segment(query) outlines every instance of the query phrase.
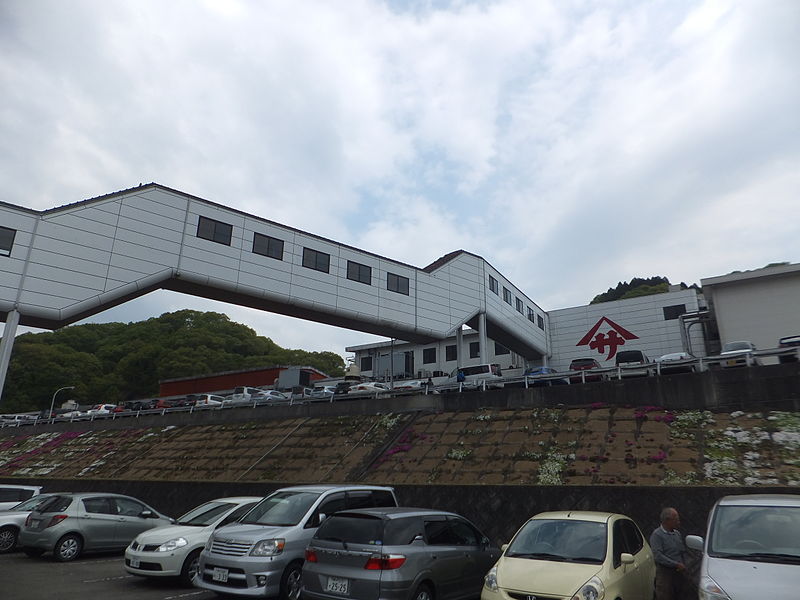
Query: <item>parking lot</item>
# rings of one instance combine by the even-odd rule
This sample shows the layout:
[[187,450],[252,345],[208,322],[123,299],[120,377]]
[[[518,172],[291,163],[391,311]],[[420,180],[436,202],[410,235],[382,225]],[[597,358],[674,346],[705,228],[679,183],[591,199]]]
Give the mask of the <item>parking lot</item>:
[[130,575],[123,569],[123,557],[121,553],[89,555],[68,563],[60,563],[47,556],[40,558],[30,558],[20,552],[0,555],[0,571],[2,578],[0,597],[9,600],[72,600],[95,599],[134,600],[209,600],[216,597],[214,593],[192,588],[181,587],[177,582],[151,580]]

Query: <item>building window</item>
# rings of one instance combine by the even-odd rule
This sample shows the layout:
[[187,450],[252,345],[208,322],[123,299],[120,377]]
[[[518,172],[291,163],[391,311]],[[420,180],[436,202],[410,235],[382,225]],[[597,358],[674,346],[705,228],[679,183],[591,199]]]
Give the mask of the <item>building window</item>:
[[480,342],[471,342],[469,345],[470,358],[480,358]]
[[667,306],[663,307],[664,319],[667,320],[671,320],[678,319],[680,315],[687,313],[685,304],[681,304],[679,305]]
[[527,313],[527,319],[533,323],[537,322],[536,321],[536,314],[534,310],[529,307],[528,306]]
[[363,371],[372,371],[372,356],[364,356],[366,357],[361,357],[360,362],[360,369],[363,373]]
[[537,315],[537,324],[540,329],[545,330],[545,325],[543,317],[541,315]]
[[329,273],[330,265],[330,255],[326,253],[321,252],[308,248],[303,248],[303,256],[302,265],[305,267],[322,272]]
[[371,267],[355,262],[347,260],[347,278],[351,280],[367,284],[371,284]]
[[497,342],[495,342],[495,355],[497,356],[510,354],[510,350],[501,344]]
[[489,289],[494,293],[499,295],[499,286],[498,282],[493,276],[489,275]]
[[232,225],[214,220],[206,217],[200,216],[198,221],[197,236],[201,238],[225,245],[231,245],[232,231]]
[[512,304],[512,295],[509,289],[504,287],[503,290],[503,298],[506,303],[510,305]]
[[387,273],[387,290],[406,295],[409,295],[409,279],[405,277],[391,273]]
[[423,364],[430,364],[436,362],[436,347],[432,348],[427,348],[423,349]]
[[277,259],[282,261],[284,248],[284,241],[270,236],[254,233],[252,252],[261,255]]
[[14,241],[16,232],[16,230],[0,226],[0,255],[5,256],[10,256]]
[[445,360],[448,362],[457,361],[457,345],[448,345],[445,347],[446,355]]
[[518,298],[516,298],[516,309],[520,314],[524,314],[524,304],[522,300]]

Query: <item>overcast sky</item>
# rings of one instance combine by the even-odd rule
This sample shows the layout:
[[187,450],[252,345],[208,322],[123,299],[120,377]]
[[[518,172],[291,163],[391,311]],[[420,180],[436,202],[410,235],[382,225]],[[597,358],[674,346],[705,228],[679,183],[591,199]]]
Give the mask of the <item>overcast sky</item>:
[[[484,257],[546,310],[582,305],[619,281],[658,274],[685,283],[781,261],[800,262],[800,4],[797,0],[623,1],[583,2],[575,0],[399,1],[1,0],[0,15],[0,200],[40,210],[154,182],[420,267],[461,248]],[[159,291],[96,317],[92,320],[136,321],[184,308],[222,311],[284,347],[343,352],[345,346],[381,339],[373,336]]]

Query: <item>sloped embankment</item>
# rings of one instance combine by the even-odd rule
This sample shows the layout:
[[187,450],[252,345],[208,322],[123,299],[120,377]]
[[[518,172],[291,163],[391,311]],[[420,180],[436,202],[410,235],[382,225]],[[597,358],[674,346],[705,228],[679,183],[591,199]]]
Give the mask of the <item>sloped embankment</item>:
[[14,435],[0,438],[0,477],[169,481],[326,482],[357,481],[396,484],[436,484],[581,485],[755,485],[800,486],[800,414],[783,412],[714,414],[704,411],[670,412],[657,407],[619,408],[599,404],[581,408],[540,408],[308,418],[274,419],[232,424],[171,426],[117,430],[87,430]]

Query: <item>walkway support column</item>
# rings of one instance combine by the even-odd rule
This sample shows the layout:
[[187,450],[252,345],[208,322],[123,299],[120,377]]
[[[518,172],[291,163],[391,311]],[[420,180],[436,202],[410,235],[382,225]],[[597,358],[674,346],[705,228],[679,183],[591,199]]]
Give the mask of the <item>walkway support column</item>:
[[0,403],[2,400],[2,394],[11,354],[20,317],[18,310],[14,309],[7,314],[3,335],[0,341]]
[[463,365],[463,360],[462,356],[463,352],[463,330],[460,326],[456,331],[456,344],[457,352],[456,350],[457,358],[457,369],[461,369]]
[[482,365],[488,363],[487,339],[486,332],[486,313],[482,311],[479,315],[479,333],[480,355],[480,361]]

